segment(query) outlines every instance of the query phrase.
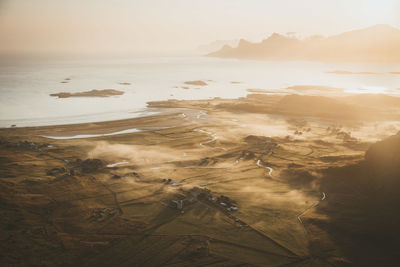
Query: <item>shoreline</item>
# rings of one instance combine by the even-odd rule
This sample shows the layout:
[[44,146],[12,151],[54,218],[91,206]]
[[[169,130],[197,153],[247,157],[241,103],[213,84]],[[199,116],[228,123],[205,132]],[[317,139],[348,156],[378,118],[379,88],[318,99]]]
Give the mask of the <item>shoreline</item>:
[[[143,248],[157,236],[172,239],[188,234],[193,238],[198,231],[204,233],[196,245],[234,259],[242,260],[235,251],[238,245],[257,253],[253,258],[263,260],[272,253],[277,253],[273,260],[279,265],[295,262],[306,256],[320,254],[309,247],[321,233],[306,232],[321,221],[321,217],[332,215],[323,211],[339,195],[334,188],[319,188],[324,170],[339,168],[360,162],[371,143],[370,136],[360,137],[360,133],[372,134],[389,133],[385,128],[357,129],[339,119],[279,113],[275,108],[282,101],[282,96],[267,96],[253,95],[245,98],[181,101],[148,102],[148,108],[160,111],[153,115],[120,120],[52,126],[10,128],[0,129],[0,165],[3,197],[10,203],[3,211],[4,216],[16,222],[17,227],[10,231],[19,239],[17,244],[27,244],[31,239],[44,240],[42,236],[20,235],[21,228],[37,229],[37,225],[54,229],[54,241],[59,247],[68,244],[58,255],[63,255],[84,249],[95,254],[98,249],[104,249],[105,253],[114,253],[115,235],[122,242],[132,239],[132,233],[145,241]],[[38,215],[21,227],[18,214],[23,209],[26,201],[38,200],[33,202],[36,210],[47,212]],[[322,227],[323,240],[329,240],[331,233],[327,227]],[[326,243],[323,250],[337,249],[334,244]],[[312,203],[321,203],[305,214]],[[83,134],[88,138],[64,138]],[[47,225],[43,223],[43,216],[48,216]],[[42,135],[59,137],[53,140]],[[107,227],[106,234],[98,230]]]
[[[83,118],[94,117],[98,114],[91,114],[79,116],[63,117],[50,119],[45,118],[35,119],[33,121],[43,120],[50,122],[58,121],[54,123],[55,124],[51,123],[38,125],[31,125],[27,124],[20,126],[21,124],[16,124],[20,121],[28,122],[33,120],[27,119],[7,120],[0,121],[0,125],[7,121],[7,126],[0,126],[0,130],[7,129],[19,129],[32,128],[55,127],[64,127],[68,126],[75,127],[80,125],[93,124],[109,123],[113,122],[126,121],[134,120],[142,118],[160,115],[166,115],[172,113],[178,113],[186,108],[178,107],[150,107],[148,106],[137,111],[122,113],[126,115],[131,114],[135,114],[136,116],[129,115],[128,117],[118,117],[107,119],[102,118],[98,120],[82,121],[72,121],[71,119],[79,117],[79,118]],[[70,122],[57,122],[64,119],[71,120]],[[112,115],[117,112],[109,112],[104,114]]]
[[[240,113],[259,115],[263,114],[271,117],[276,116],[288,119],[299,119],[325,121],[329,123],[349,124],[357,122],[362,123],[382,123],[400,120],[400,110],[398,106],[400,98],[396,97],[377,95],[368,95],[364,104],[358,102],[354,95],[345,97],[326,97],[292,94],[280,95],[248,94],[247,96],[234,99],[216,97],[212,99],[188,100],[179,100],[173,99],[147,102],[147,107],[136,113],[134,117],[124,118],[118,118],[107,120],[76,122],[44,125],[0,128],[2,132],[6,131],[21,132],[32,130],[41,136],[57,139],[88,138],[122,134],[132,132],[138,132],[170,128],[198,123],[201,117],[205,115],[230,113],[239,115]],[[392,108],[389,112],[383,112],[382,107],[388,105],[385,101],[377,103],[375,108],[370,105],[371,101],[382,100],[382,96],[386,100],[390,99]],[[176,124],[171,126],[172,121]],[[237,121],[235,117],[232,121]]]
[[[60,117],[46,117],[27,119],[4,120],[0,120],[0,129],[15,128],[44,127],[49,126],[55,126],[70,125],[92,123],[104,122],[118,120],[124,120],[137,118],[141,117],[155,115],[161,112],[155,108],[154,112],[152,108],[144,107],[146,108],[139,108],[133,111],[126,110],[122,111],[113,111],[101,113],[87,114],[70,116]],[[13,127],[11,126],[16,125]]]
[[[2,65],[0,78],[5,82],[1,89],[4,97],[1,111],[0,127],[5,128],[15,124],[17,127],[71,124],[78,122],[92,122],[116,120],[138,116],[130,113],[142,110],[148,101],[165,101],[169,99],[192,100],[206,100],[212,97],[235,98],[247,97],[248,89],[263,92],[281,92],[296,93],[296,89],[308,94],[322,93],[327,94],[336,94],[336,90],[322,90],[327,87],[344,89],[350,93],[380,93],[394,94],[398,91],[399,76],[386,73],[396,73],[396,65],[372,65],[367,67],[357,64],[317,64],[313,62],[273,62],[219,59],[213,58],[195,57],[175,58],[129,59],[99,62],[101,69],[95,69],[92,60],[67,62],[57,61],[39,64],[40,68],[29,65],[22,71],[16,71],[6,63]],[[94,88],[112,88],[126,92],[122,95],[107,98],[97,97],[86,98],[82,97],[59,99],[49,96],[49,94],[64,92],[75,93],[87,91]],[[383,72],[364,82],[354,75],[332,75],[325,72],[340,70],[354,73],[365,72]],[[181,88],[189,81],[203,81],[209,85],[203,86],[192,85],[187,91]],[[164,70],[156,77],[147,74],[159,69]],[[271,74],[266,76],[257,75],[260,68]],[[119,69],[132,71],[131,76]],[[121,85],[120,82],[128,82],[132,85]],[[38,77],[33,84],[31,77]],[[67,77],[69,83],[61,83]],[[13,75],[7,76],[10,71]],[[231,83],[236,81],[241,83]]]
[[143,133],[191,125],[195,121],[203,121],[202,117],[206,115],[205,110],[177,107],[160,108],[152,107],[147,108],[154,111],[145,115],[131,118],[92,122],[88,122],[69,124],[52,125],[17,127],[0,128],[0,133],[10,136],[17,136],[22,137],[26,136],[38,138],[42,138],[53,141],[74,140],[72,139],[83,140],[89,138],[106,137],[110,137],[136,133]]

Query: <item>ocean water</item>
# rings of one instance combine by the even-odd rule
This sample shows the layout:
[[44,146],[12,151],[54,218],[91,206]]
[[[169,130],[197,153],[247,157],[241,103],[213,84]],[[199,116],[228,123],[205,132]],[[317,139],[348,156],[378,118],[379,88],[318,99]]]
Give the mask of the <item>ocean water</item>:
[[[317,85],[344,88],[350,93],[382,93],[396,95],[400,92],[400,74],[392,74],[388,72],[400,72],[400,64],[347,64],[312,62],[275,62],[197,57],[160,57],[156,58],[141,58],[110,60],[35,60],[0,63],[0,127],[9,127],[13,124],[20,126],[50,125],[111,120],[147,115],[146,102],[170,99],[208,99],[216,97],[227,98],[246,97],[248,88],[275,90],[297,85]],[[59,99],[48,95],[52,93],[89,91],[93,89],[115,89],[125,91],[124,95],[105,98],[96,98],[92,97]],[[184,81],[201,80],[208,82],[208,86],[190,86],[187,90],[182,88]],[[340,70],[355,72],[373,72],[376,74],[329,74],[325,72]],[[70,78],[67,83],[61,83],[66,78]],[[131,83],[131,85],[120,85],[124,82]]]

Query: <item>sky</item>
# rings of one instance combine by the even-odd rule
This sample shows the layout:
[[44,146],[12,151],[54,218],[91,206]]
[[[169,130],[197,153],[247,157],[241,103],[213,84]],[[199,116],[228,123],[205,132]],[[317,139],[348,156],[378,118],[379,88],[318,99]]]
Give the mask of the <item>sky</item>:
[[237,0],[70,0],[0,0],[0,53],[23,53],[42,54],[51,53],[102,54],[113,53],[152,54],[194,50],[200,45],[209,43],[215,40],[228,40],[244,38],[253,41],[261,41],[274,32],[283,33],[296,32],[299,37],[303,37],[318,34],[327,36],[351,30],[363,28],[377,24],[389,24],[400,29],[400,0]]

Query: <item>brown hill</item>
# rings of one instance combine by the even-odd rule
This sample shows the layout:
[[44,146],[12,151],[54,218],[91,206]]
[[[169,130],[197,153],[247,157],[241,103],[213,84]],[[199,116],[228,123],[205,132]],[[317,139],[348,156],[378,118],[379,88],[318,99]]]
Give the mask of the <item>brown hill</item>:
[[334,98],[319,96],[288,95],[282,98],[275,106],[274,112],[281,114],[286,114],[302,116],[321,117],[329,118],[352,119],[360,119],[364,112],[357,108],[340,100]]
[[328,231],[332,239],[341,249],[354,266],[394,266],[400,254],[395,248],[400,240],[400,216],[398,212],[398,207],[400,203],[400,197],[399,193],[400,187],[400,131],[397,135],[390,137],[371,146],[365,155],[365,159],[356,164],[338,168],[330,168],[325,171],[320,189],[328,195],[327,200],[321,204],[318,211],[329,216],[328,222],[315,220],[313,224]]

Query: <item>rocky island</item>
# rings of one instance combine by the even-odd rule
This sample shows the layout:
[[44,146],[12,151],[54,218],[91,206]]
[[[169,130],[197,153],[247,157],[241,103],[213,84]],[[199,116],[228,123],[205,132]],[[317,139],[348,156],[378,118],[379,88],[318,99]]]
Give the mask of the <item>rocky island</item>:
[[208,85],[206,82],[199,80],[195,80],[197,81],[188,81],[184,82],[184,84],[191,85],[205,86]]
[[52,94],[50,94],[50,96],[54,96],[60,98],[79,97],[107,97],[116,95],[120,95],[124,94],[124,92],[119,90],[111,89],[98,90],[94,89],[94,90],[82,92],[71,93],[67,92],[63,92]]

